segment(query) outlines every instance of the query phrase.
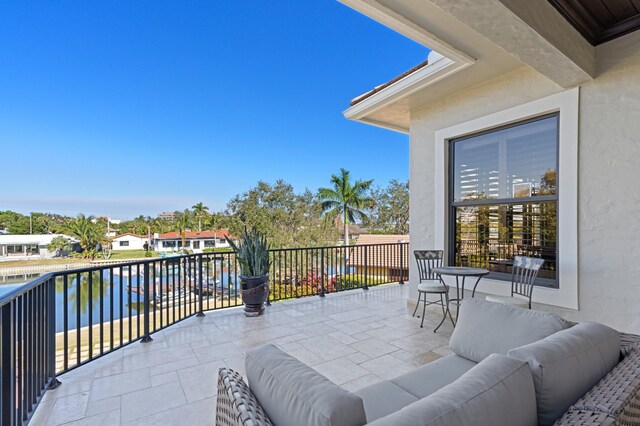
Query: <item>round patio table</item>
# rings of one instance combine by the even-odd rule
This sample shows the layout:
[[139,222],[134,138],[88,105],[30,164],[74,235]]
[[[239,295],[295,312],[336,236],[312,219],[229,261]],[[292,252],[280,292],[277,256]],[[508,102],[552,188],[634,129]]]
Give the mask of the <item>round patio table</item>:
[[[442,276],[455,276],[456,280],[456,298],[450,299],[449,303],[455,302],[459,307],[460,302],[464,297],[464,289],[466,277],[476,277],[477,279],[473,289],[476,288],[481,278],[489,274],[489,270],[481,268],[463,267],[439,267],[432,270],[435,274],[438,274],[442,280]],[[462,279],[460,284],[460,278]]]

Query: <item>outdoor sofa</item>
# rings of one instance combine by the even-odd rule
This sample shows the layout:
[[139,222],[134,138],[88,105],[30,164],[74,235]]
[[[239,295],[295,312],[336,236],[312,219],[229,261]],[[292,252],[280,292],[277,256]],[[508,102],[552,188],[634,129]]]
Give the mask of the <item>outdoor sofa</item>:
[[218,426],[237,425],[249,426],[266,425],[288,426],[293,425],[360,426],[366,424],[378,426],[467,425],[481,426],[522,425],[640,425],[640,350],[638,336],[624,334],[596,322],[571,323],[553,314],[475,299],[465,299],[461,306],[458,322],[450,340],[452,354],[388,381],[382,381],[352,393],[336,385],[317,372],[273,345],[266,345],[247,351],[246,364],[247,385],[239,373],[224,368],[219,370],[216,421]]

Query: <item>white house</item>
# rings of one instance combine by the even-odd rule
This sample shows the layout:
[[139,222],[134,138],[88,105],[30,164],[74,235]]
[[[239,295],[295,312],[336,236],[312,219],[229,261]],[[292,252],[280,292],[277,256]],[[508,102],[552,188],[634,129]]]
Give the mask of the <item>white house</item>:
[[137,235],[130,233],[125,233],[113,237],[112,242],[112,250],[143,250],[145,243],[149,243],[149,248],[151,248],[151,238],[145,236]]
[[216,231],[203,231],[199,232],[193,231],[189,231],[185,232],[186,245],[183,247],[181,233],[177,231],[154,235],[154,250],[158,252],[170,252],[177,251],[183,248],[188,250],[192,250],[199,253],[205,249],[214,248],[229,248],[230,246],[227,241],[227,237],[232,238],[226,229]]
[[53,239],[60,236],[66,238],[71,241],[77,241],[71,237],[61,234],[33,234],[27,235],[5,234],[0,234],[0,260],[19,260],[37,258],[50,258],[55,256],[56,252],[49,252],[47,247]]
[[[640,30],[640,13],[627,0],[609,0],[607,8],[596,9],[600,2],[581,2],[580,9],[571,5],[577,3],[554,0],[340,0],[345,4],[432,50],[427,62],[394,80],[356,98],[344,114],[350,119],[410,135],[411,249],[445,249],[448,264],[488,267],[493,273],[479,285],[482,292],[506,295],[510,289],[504,263],[516,253],[544,258],[545,266],[532,299],[575,320],[593,319],[630,332],[640,332],[640,235],[638,178],[640,167]],[[416,301],[416,266],[410,262],[410,304]]]

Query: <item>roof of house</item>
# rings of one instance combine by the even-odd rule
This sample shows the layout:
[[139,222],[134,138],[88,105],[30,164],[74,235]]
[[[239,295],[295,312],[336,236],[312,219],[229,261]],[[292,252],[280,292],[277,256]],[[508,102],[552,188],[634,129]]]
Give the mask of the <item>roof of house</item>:
[[356,241],[356,245],[377,244],[382,244],[404,242],[409,242],[410,235],[394,234],[361,234]]
[[355,246],[350,248],[349,264],[353,266],[359,266],[393,268],[403,269],[403,265],[408,265],[409,251],[406,247],[401,251],[399,245],[392,243],[405,242],[409,242],[409,235],[362,234],[358,238]]
[[387,82],[381,85],[377,86],[373,89],[351,100],[350,105],[353,106],[360,102],[381,91],[395,83],[410,75],[428,65],[429,61],[425,59],[425,61],[417,65],[409,70]]
[[122,233],[124,234],[120,234],[113,237],[114,239],[119,238],[125,236],[131,236],[143,239],[147,239],[149,238],[148,236],[133,234],[135,233]]
[[[186,231],[185,234],[186,239],[190,239],[223,238],[233,238],[232,234],[229,234],[228,230],[220,230],[216,231]],[[158,236],[158,239],[178,239],[182,238],[181,232],[177,231],[172,232],[164,233]]]
[[77,241],[74,238],[63,234],[30,234],[26,235],[20,234],[7,234],[3,235],[0,235],[0,245],[18,245],[33,244],[44,245],[48,244],[56,237],[61,236],[73,241]]

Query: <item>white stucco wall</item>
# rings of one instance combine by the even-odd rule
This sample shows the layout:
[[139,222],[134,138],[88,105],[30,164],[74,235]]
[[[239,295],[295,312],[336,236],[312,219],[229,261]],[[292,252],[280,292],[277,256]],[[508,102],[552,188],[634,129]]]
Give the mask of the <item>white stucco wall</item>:
[[[561,310],[564,315],[575,320],[594,319],[626,331],[640,332],[640,224],[636,219],[640,210],[640,190],[637,181],[640,176],[640,31],[597,47],[598,78],[580,86],[579,124],[578,258],[578,285],[579,311]],[[435,133],[439,130],[523,104],[565,90],[525,66],[499,78],[412,112],[410,173],[411,189],[411,249],[436,248],[436,232],[444,232],[435,228]],[[417,299],[416,268],[413,261],[410,266],[410,299]]]
[[[126,250],[140,250],[144,249],[144,245],[147,239],[129,235],[125,235],[113,239],[112,244],[112,249],[117,251]],[[128,246],[120,246],[120,241],[126,241],[130,242]]]

